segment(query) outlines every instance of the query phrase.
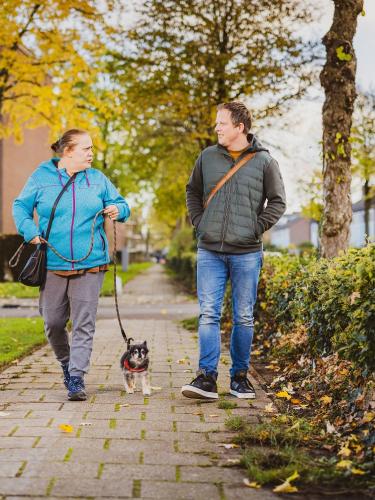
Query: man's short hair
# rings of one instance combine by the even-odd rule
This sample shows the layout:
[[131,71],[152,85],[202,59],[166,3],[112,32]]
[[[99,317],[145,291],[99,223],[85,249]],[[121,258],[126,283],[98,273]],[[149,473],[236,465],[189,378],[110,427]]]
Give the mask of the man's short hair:
[[251,114],[247,107],[243,103],[239,101],[232,101],[234,102],[223,103],[217,106],[217,110],[225,109],[229,110],[231,115],[231,120],[234,126],[238,126],[240,123],[244,123],[244,134],[248,134],[251,128],[252,122]]

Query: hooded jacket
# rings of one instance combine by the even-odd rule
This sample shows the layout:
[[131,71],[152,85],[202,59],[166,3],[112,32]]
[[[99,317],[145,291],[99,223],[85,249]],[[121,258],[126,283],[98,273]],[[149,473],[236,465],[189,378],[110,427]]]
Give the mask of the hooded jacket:
[[198,241],[198,247],[213,251],[237,254],[259,251],[262,247],[262,234],[276,223],[284,213],[286,208],[285,190],[278,164],[253,134],[248,134],[249,147],[237,158],[237,162],[251,152],[256,152],[255,156],[237,171],[214,196],[205,211],[204,203],[212,190],[223,176],[236,164],[226,148],[218,144],[208,147],[202,151],[198,158],[186,187],[187,207],[191,221],[196,230]]
[[[126,201],[102,172],[92,168],[77,172],[76,178],[63,194],[57,206],[50,233],[49,242],[65,257],[72,259],[78,259],[85,256],[90,246],[91,228],[96,212],[110,205],[116,205],[119,210],[117,221],[123,222],[130,216],[130,210]],[[28,242],[37,236],[45,235],[54,202],[65,184],[70,179],[65,169],[57,169],[58,159],[53,158],[39,165],[29,178],[20,194],[13,203],[13,216],[19,234]],[[65,261],[59,257],[47,246],[47,270],[58,270],[87,269],[109,263],[108,242],[103,228],[104,218],[101,214],[97,219],[94,231],[94,244],[91,254],[82,262],[73,264]],[[38,216],[38,227],[33,219],[34,208]]]

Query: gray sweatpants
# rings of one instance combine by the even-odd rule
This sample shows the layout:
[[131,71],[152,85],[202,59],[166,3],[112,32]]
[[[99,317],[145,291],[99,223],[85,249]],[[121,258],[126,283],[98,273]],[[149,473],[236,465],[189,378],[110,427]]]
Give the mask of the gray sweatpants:
[[[92,273],[87,272],[81,275],[59,276],[48,270],[45,285],[40,289],[39,310],[44,320],[45,334],[59,362],[63,364],[69,363],[69,372],[71,376],[82,376],[88,371],[92,349],[95,324],[99,295],[104,277],[104,272]],[[72,324],[72,338],[70,347],[66,326],[70,317]]]

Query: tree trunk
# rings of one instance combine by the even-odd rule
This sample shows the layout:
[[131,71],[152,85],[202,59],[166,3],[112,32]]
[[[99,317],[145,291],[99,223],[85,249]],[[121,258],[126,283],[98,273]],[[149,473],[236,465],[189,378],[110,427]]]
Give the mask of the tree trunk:
[[321,256],[329,258],[338,255],[339,251],[347,249],[349,242],[349,234],[352,211],[350,191],[351,177],[351,145],[349,141],[354,103],[356,96],[355,82],[356,68],[356,59],[353,44],[353,38],[356,32],[357,18],[363,9],[363,0],[334,0],[335,9],[332,26],[323,39],[327,54],[327,59],[320,76],[321,84],[325,91],[325,101],[323,107],[323,188],[324,206],[321,236]]

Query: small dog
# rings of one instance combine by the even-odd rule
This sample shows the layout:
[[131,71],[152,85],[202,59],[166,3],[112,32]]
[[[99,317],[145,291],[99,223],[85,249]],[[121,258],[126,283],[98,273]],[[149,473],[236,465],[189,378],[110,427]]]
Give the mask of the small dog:
[[149,363],[147,342],[145,341],[142,343],[130,345],[128,349],[121,358],[121,368],[123,372],[125,389],[128,394],[133,394],[136,389],[136,375],[141,378],[142,390],[144,396],[151,395],[151,389],[148,369]]

